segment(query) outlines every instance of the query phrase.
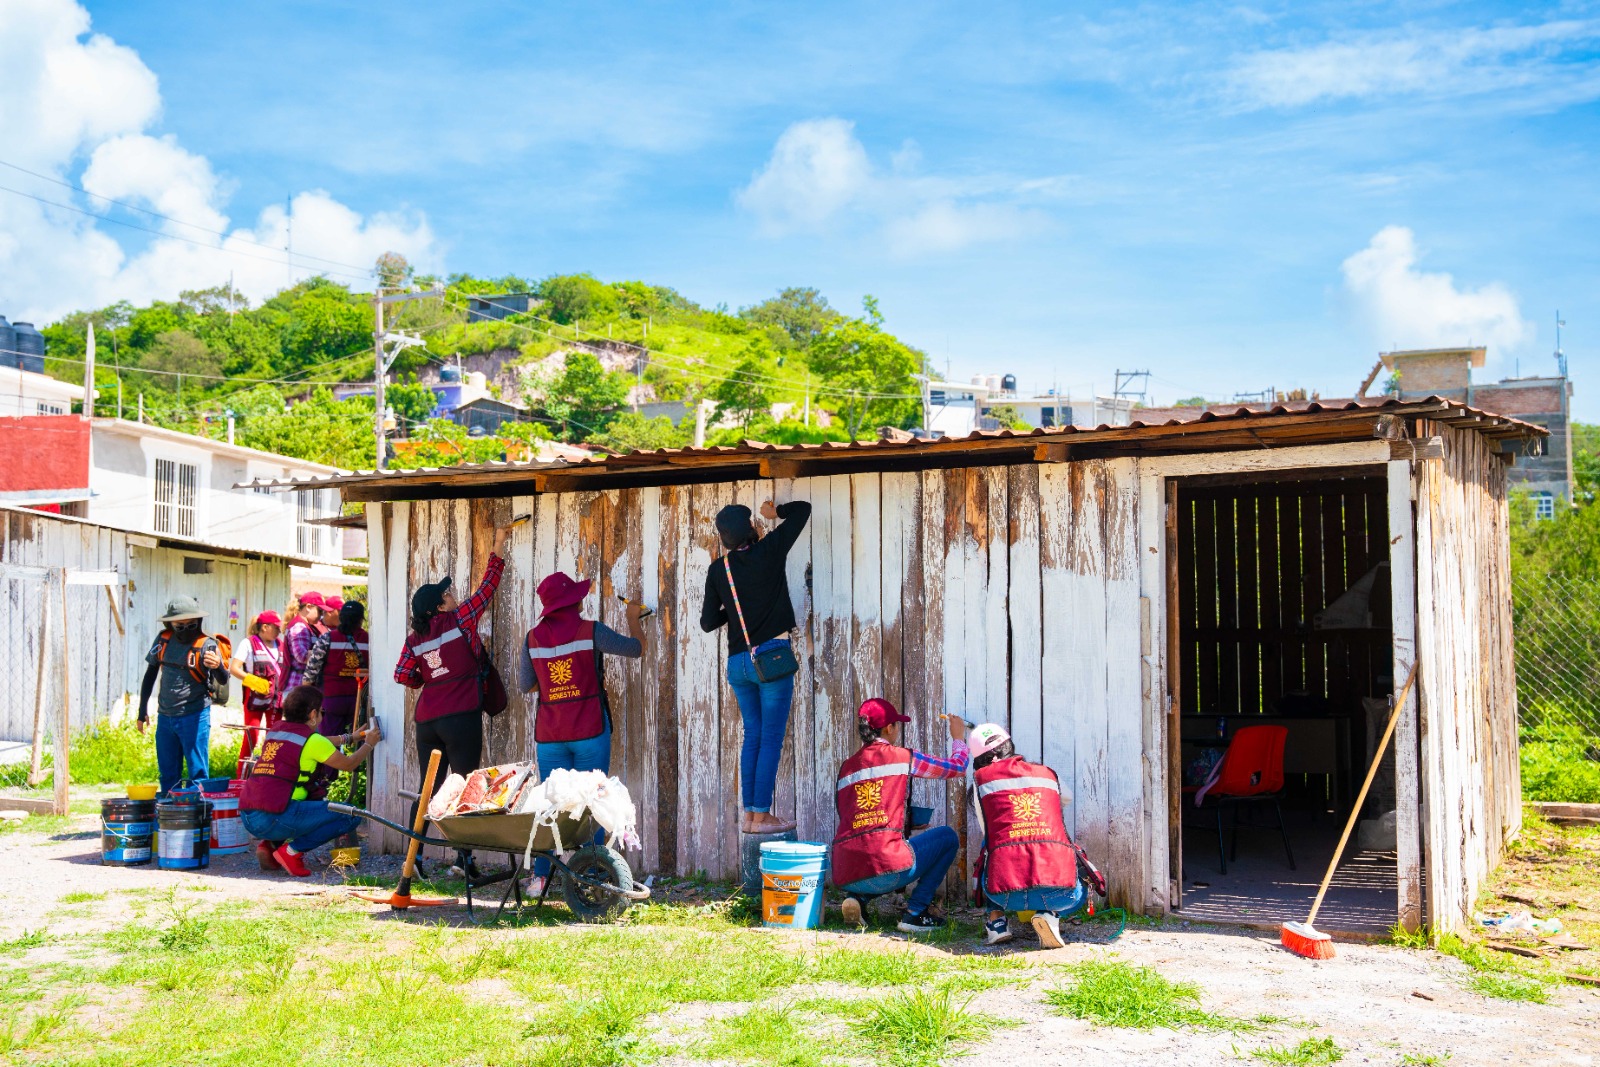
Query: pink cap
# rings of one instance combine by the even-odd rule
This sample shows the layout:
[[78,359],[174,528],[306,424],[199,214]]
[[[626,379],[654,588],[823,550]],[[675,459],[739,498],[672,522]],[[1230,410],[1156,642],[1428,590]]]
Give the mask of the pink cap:
[[313,606],[319,608],[325,607],[325,600],[323,596],[319,591],[311,590],[299,594],[298,599],[300,606]]

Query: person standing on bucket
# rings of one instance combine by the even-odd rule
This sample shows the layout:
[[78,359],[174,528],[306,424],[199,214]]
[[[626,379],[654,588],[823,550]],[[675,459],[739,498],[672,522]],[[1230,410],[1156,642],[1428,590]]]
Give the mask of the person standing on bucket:
[[[283,870],[298,878],[311,875],[302,856],[359,826],[359,817],[330,813],[326,800],[326,783],[340,771],[352,771],[366,759],[382,739],[381,727],[375,719],[360,733],[329,738],[313,730],[309,720],[320,711],[323,696],[315,687],[302,685],[289,691],[282,700],[281,719],[267,731],[262,752],[243,787],[240,799],[240,819],[248,833],[259,839],[255,852],[262,870]],[[356,739],[362,746],[349,755],[339,750]]]
[[369,635],[363,627],[365,609],[361,601],[340,601],[336,626],[318,638],[308,658],[303,684],[319,687],[323,694],[322,708],[318,731],[325,736],[348,731],[353,723],[359,685],[369,672]]
[[740,764],[741,799],[744,811],[740,832],[758,834],[780,833],[795,829],[795,823],[771,814],[775,783],[792,702],[793,676],[797,667],[787,634],[797,627],[786,575],[786,558],[810,517],[811,504],[794,500],[775,507],[770,500],[760,506],[765,521],[782,521],[764,537],[756,529],[748,507],[732,504],[719,510],[715,526],[726,553],[708,569],[700,624],[706,633],[728,625],[726,676],[740,708],[743,730]]
[[1078,878],[1078,851],[1066,831],[1063,810],[1072,797],[1049,767],[1028,762],[1016,754],[1010,736],[995,724],[981,724],[971,731],[974,807],[985,838],[976,875],[976,893],[989,908],[985,926],[986,945],[1011,940],[1007,912],[1034,911],[1032,925],[1044,948],[1062,948],[1059,919],[1077,913],[1087,901],[1087,889]]
[[[504,556],[512,531],[510,526],[496,529],[493,545],[480,585],[463,603],[451,590],[451,578],[420,586],[413,595],[411,625],[394,672],[396,682],[419,691],[414,716],[420,792],[431,749],[441,749],[448,771],[466,777],[479,768],[482,754],[484,691],[482,674],[486,653],[476,626],[497,590],[505,564]],[[458,866],[470,875],[476,872],[467,850],[458,850]]]
[[969,764],[964,722],[957,716],[947,716],[951,754],[946,760],[900,746],[902,724],[911,720],[883,698],[869,698],[858,709],[857,731],[862,747],[841,765],[836,787],[838,825],[832,847],[831,867],[834,881],[846,895],[840,909],[845,920],[856,927],[864,924],[864,910],[873,898],[913,886],[896,926],[900,931],[913,934],[927,933],[943,925],[930,911],[930,905],[959,849],[959,834],[949,826],[933,827],[906,839],[911,778],[950,779],[963,777]]
[[[629,636],[619,634],[601,622],[582,619],[580,607],[593,582],[578,582],[559,570],[543,579],[536,590],[542,609],[540,621],[527,633],[524,655],[519,660],[520,690],[525,693],[538,692],[534,734],[540,779],[546,778],[555,769],[610,772],[613,722],[604,683],[603,655],[608,654],[638,659],[644,654],[642,619],[648,609],[640,602],[627,605]],[[551,866],[548,858],[537,858],[527,892],[541,894]]]
[[155,739],[160,791],[163,795],[184,778],[195,780],[209,776],[210,697],[214,686],[226,687],[230,675],[228,656],[216,639],[203,633],[204,614],[196,598],[180,595],[171,599],[159,621],[164,625],[146,656],[147,669],[142,682],[137,720],[139,733],[145,732],[151,694],[157,693],[158,718]]

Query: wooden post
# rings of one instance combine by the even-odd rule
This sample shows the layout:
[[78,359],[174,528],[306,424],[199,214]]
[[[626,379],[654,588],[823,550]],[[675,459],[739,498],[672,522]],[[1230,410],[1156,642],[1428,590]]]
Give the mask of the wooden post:
[[71,697],[70,686],[71,659],[70,652],[70,626],[68,622],[66,572],[64,568],[60,571],[61,618],[62,625],[61,666],[62,688],[54,748],[53,786],[55,814],[66,815],[69,810],[69,741]]
[[50,608],[50,590],[47,578],[42,586],[41,605],[41,621],[39,641],[39,657],[36,674],[35,699],[35,710],[32,739],[30,772],[27,780],[30,787],[37,787],[42,780],[42,756],[44,731],[45,681],[45,669],[49,636]]
[[[1414,689],[1406,698],[1394,740],[1395,748],[1398,902],[1398,923],[1407,930],[1418,930],[1423,922],[1422,848],[1418,702]],[[1417,660],[1416,549],[1412,499],[1412,471],[1408,460],[1392,460],[1387,463],[1388,519],[1393,640],[1392,678],[1406,677]]]

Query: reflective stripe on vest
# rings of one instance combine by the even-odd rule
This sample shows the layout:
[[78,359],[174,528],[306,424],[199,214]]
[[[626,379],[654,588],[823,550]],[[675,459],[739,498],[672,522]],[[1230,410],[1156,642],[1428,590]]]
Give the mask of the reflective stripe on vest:
[[459,627],[455,627],[428,641],[418,643],[412,646],[413,653],[419,655],[439,649],[444,645],[457,639],[465,637],[463,632]]
[[542,621],[527,633],[526,648],[537,684],[538,698],[535,722],[535,743],[572,742],[591,739],[604,733],[606,725],[603,683],[593,638],[595,624],[591,621],[579,622],[574,639],[551,645],[541,643],[541,633],[549,635],[549,626]]
[[479,680],[480,665],[473,645],[455,615],[434,616],[428,638],[409,645],[412,652],[419,660],[423,683],[417,702],[415,721],[422,722],[453,714],[475,712],[483,706]]
[[841,886],[892,873],[902,873],[913,868],[916,858],[903,834],[910,793],[911,751],[881,742],[871,742],[845,761],[837,778],[836,799],[838,823],[831,851],[834,881]]
[[265,733],[262,753],[244,784],[240,800],[240,809],[282,813],[293,799],[294,791],[310,778],[301,768],[300,763],[305,745],[314,732],[308,724],[279,723]]
[[593,651],[594,643],[591,638],[571,641],[561,645],[550,647],[544,647],[530,644],[527,651],[531,659],[554,659],[582,651]]
[[865,768],[858,770],[838,779],[835,790],[842,790],[858,782],[895,775],[911,775],[911,762],[902,762]]
[[1053,779],[1049,778],[1025,776],[1000,779],[978,786],[977,795],[980,800],[985,797],[1000,791],[1013,790],[1045,789],[1059,793],[1059,784]]
[[282,657],[276,643],[270,645],[258,636],[251,636],[249,640],[252,653],[250,674],[268,680],[270,687],[266,693],[258,693],[246,687],[243,691],[244,706],[249,710],[258,712],[271,710],[275,705],[282,679]]
[[349,635],[337,630],[331,631],[323,665],[321,680],[325,698],[324,711],[342,712],[353,706],[353,699],[358,689],[357,673],[369,666],[367,651],[366,632],[358,629],[357,633]]

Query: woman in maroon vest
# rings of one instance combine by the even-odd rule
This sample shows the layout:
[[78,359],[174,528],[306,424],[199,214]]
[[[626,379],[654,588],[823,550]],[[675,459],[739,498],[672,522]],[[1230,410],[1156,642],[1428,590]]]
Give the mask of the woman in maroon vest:
[[369,636],[363,625],[365,608],[360,601],[341,602],[337,626],[320,636],[309,657],[305,673],[305,684],[319,687],[323,693],[322,714],[318,729],[325,735],[348,730],[352,724],[359,688],[369,669]]
[[929,913],[929,907],[959,849],[959,835],[949,826],[934,827],[907,839],[905,835],[911,778],[946,779],[963,777],[968,763],[964,724],[958,716],[948,716],[952,755],[945,760],[900,746],[901,724],[911,721],[886,700],[872,697],[859,706],[857,728],[862,747],[841,766],[835,789],[839,822],[832,847],[832,872],[835,883],[847,894],[840,910],[848,923],[862,925],[864,907],[875,897],[914,885],[897,925],[901,932],[924,934],[940,927],[941,921]]
[[285,669],[280,642],[282,620],[277,612],[269,610],[258,614],[248,627],[246,645],[230,666],[230,673],[243,681],[247,675],[264,680],[268,686],[263,692],[244,685],[242,692],[244,727],[240,756],[241,761],[255,752],[263,727],[270,728],[277,716],[277,712],[284,690]]
[[1010,736],[998,725],[982,724],[972,731],[974,803],[985,840],[977,878],[978,889],[990,908],[985,927],[985,944],[995,944],[1012,938],[1006,919],[1007,912],[1034,911],[1032,925],[1044,948],[1062,948],[1058,919],[1078,912],[1087,900],[1086,888],[1077,876],[1077,854],[1064,825],[1063,805],[1071,799],[1053,771],[1044,765],[1029,763],[1016,754]]
[[[504,567],[503,555],[511,534],[511,527],[497,528],[494,543],[480,586],[462,603],[450,589],[451,578],[421,586],[413,595],[411,629],[406,638],[393,676],[399,684],[419,690],[414,716],[420,786],[432,749],[441,750],[448,771],[465,777],[480,767],[483,736],[483,696],[480,672],[484,651],[477,624],[496,592]],[[464,852],[457,857],[464,871],[471,873],[470,855]]]
[[355,738],[351,736],[325,737],[311,728],[309,719],[321,709],[322,694],[312,686],[299,686],[287,692],[282,703],[281,718],[267,731],[262,752],[241,792],[240,818],[249,834],[259,839],[257,853],[263,870],[282,869],[299,878],[310,874],[302,855],[358,827],[360,818],[331,813],[325,800],[316,795],[312,778],[324,767],[336,772],[352,770],[363,763],[383,736],[376,720],[358,736],[362,746],[350,755],[339,750]]

